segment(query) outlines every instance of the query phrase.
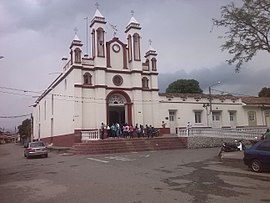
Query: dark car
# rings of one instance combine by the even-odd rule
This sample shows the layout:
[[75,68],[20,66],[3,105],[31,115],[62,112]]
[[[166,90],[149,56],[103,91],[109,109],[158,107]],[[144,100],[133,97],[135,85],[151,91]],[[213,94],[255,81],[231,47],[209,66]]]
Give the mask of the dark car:
[[41,141],[37,141],[33,142],[29,142],[27,148],[25,148],[24,152],[24,156],[28,158],[36,156],[48,157],[48,150],[44,143]]
[[245,164],[250,167],[253,171],[257,172],[261,172],[264,169],[270,169],[270,140],[261,140],[244,151],[244,157],[243,159]]

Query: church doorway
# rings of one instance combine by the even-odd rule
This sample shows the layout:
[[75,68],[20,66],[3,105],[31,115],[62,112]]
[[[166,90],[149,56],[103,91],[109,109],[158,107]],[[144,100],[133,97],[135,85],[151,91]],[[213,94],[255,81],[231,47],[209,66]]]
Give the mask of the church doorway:
[[108,111],[109,117],[109,124],[117,123],[121,123],[122,124],[126,123],[125,114],[125,109],[124,105],[109,105],[109,113]]
[[114,123],[124,124],[126,123],[130,124],[131,122],[131,104],[129,96],[124,92],[120,91],[112,91],[107,97],[107,121],[109,125],[113,124]]

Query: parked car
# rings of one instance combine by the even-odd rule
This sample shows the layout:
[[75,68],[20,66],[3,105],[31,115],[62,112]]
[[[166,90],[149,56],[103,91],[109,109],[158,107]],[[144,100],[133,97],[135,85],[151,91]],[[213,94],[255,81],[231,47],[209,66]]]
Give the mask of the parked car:
[[243,159],[245,164],[250,167],[253,171],[257,172],[261,172],[265,169],[270,169],[270,141],[269,139],[267,140],[262,140],[256,143],[249,148],[244,150],[244,157]]
[[25,148],[24,152],[24,156],[28,158],[36,156],[48,157],[48,150],[44,143],[41,141],[36,141],[32,142],[29,142],[27,148]]

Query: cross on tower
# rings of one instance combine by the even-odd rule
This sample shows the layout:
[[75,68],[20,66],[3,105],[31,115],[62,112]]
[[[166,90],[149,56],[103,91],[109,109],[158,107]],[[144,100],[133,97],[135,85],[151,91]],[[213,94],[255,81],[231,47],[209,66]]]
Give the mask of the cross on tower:
[[99,8],[99,3],[97,2],[96,1],[95,5],[98,10]]
[[134,10],[131,10],[131,16],[134,16]]
[[77,34],[78,30],[78,28],[76,26],[74,29],[75,34]]
[[148,41],[151,47],[152,41],[150,38]]
[[119,30],[115,27],[117,27],[117,25],[110,24],[110,25],[112,28],[114,32],[114,38],[116,36],[116,32]]

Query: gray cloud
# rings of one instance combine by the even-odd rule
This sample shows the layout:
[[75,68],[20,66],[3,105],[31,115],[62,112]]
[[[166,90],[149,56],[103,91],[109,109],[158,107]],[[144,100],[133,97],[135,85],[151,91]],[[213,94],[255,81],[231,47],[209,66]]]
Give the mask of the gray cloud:
[[[212,32],[212,18],[220,16],[220,7],[226,4],[232,0],[207,0],[203,1],[193,0],[155,0],[116,0],[110,1],[100,0],[100,11],[105,17],[108,23],[116,25],[119,30],[117,34],[122,41],[126,41],[124,30],[131,16],[130,11],[134,9],[136,18],[142,25],[142,55],[146,51],[149,45],[147,40],[152,39],[152,46],[158,51],[158,69],[160,73],[159,82],[161,91],[166,89],[168,83],[180,78],[193,78],[198,80],[202,88],[207,89],[209,85],[218,80],[223,81],[218,89],[233,90],[246,94],[256,94],[267,82],[267,68],[268,55],[258,55],[255,60],[247,65],[240,74],[235,74],[233,68],[223,63],[230,56],[220,51],[221,40],[217,38],[224,31],[219,29]],[[22,0],[18,1],[0,0],[0,52],[5,58],[0,60],[0,71],[1,77],[0,86],[17,88],[38,91],[45,89],[57,76],[48,73],[62,71],[61,60],[63,55],[69,56],[69,46],[74,36],[73,28],[78,27],[78,34],[83,43],[86,44],[86,24],[84,19],[87,15],[91,19],[96,9],[94,5],[97,0],[82,0],[78,1],[70,0]],[[31,97],[17,96],[0,92],[0,115],[14,115],[32,113],[29,107],[35,99]],[[8,126],[12,128],[20,123],[19,120],[0,120],[0,126]],[[113,35],[111,27],[107,24],[106,33],[109,41]],[[83,49],[87,51],[84,44]]]

